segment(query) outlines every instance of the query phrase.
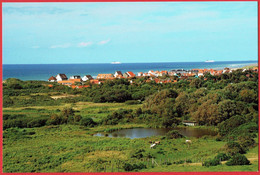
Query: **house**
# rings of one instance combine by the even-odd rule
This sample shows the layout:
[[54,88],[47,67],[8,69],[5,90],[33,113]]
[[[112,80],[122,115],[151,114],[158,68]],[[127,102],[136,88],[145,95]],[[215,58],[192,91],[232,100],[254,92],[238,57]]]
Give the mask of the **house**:
[[166,70],[159,72],[158,75],[161,76],[168,75],[168,71],[164,71]]
[[86,81],[91,80],[94,78],[90,75],[85,75],[82,79],[82,81]]
[[196,126],[197,124],[197,122],[196,121],[192,121],[184,120],[181,122],[185,125],[190,126]]
[[197,74],[199,77],[204,75],[204,70],[201,70],[201,68],[198,72],[198,74]]
[[143,72],[139,72],[138,75],[139,76],[143,76]]
[[66,85],[74,85],[75,83],[79,83],[83,80],[79,79],[68,79],[70,80],[66,80],[58,81],[59,84]]
[[115,78],[122,78],[123,76],[122,72],[120,71],[116,71],[114,75]]
[[78,75],[73,75],[75,76],[71,76],[70,79],[80,79],[82,78]]
[[228,67],[224,68],[223,73],[229,73],[230,72],[230,68],[226,68]]
[[52,76],[47,80],[50,82],[56,82],[58,80],[54,77]]
[[135,74],[132,72],[129,71],[125,73],[122,75],[126,78],[130,78],[135,77]]
[[253,71],[258,72],[258,67],[254,67],[253,70]]
[[101,81],[94,79],[92,79],[91,81],[90,79],[90,83],[95,84],[101,84]]
[[113,77],[114,79],[113,74],[98,74],[97,79],[113,79]]
[[58,74],[56,77],[57,82],[58,81],[61,81],[68,80],[67,76],[64,74]]

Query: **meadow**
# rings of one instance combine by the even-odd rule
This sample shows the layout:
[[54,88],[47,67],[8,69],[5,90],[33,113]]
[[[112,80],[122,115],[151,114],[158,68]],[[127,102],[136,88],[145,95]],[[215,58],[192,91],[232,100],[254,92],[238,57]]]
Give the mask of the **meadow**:
[[[54,83],[52,87],[48,86],[49,82],[39,81],[23,81],[13,78],[5,80],[3,86],[3,172],[132,172],[136,171],[143,172],[150,172],[217,171],[258,171],[258,73],[252,70],[245,71],[237,70],[230,73],[226,73],[219,76],[214,76],[207,74],[199,78],[192,77],[184,80],[174,77],[163,77],[179,80],[175,83],[159,84],[146,78],[132,78],[132,84],[126,79],[121,79],[106,81],[100,85],[92,85],[88,88],[74,89]],[[93,136],[100,132],[109,132],[126,128],[141,128],[165,128],[173,129],[164,135],[138,139],[103,137]],[[191,127],[183,124],[184,119],[194,121],[199,125],[194,127],[213,130],[217,132],[217,136],[210,136],[206,135],[199,138],[182,136],[175,128],[180,127],[184,128]],[[151,149],[150,145],[156,141],[161,142]]]
[[[167,139],[161,136],[138,139],[101,137],[93,136],[94,133],[110,131],[115,129],[141,127],[148,127],[144,124],[121,124],[109,126],[100,126],[89,128],[77,125],[67,125],[46,126],[37,128],[10,128],[4,131],[4,136],[8,134],[8,138],[4,138],[3,150],[4,163],[3,161],[4,172],[122,172],[126,171],[126,165],[138,165],[131,171],[145,171],[149,172],[172,171],[176,172],[191,171],[256,171],[258,167],[258,147],[251,149],[246,155],[252,165],[236,166],[228,166],[224,164],[208,167],[202,166],[202,162],[224,151],[225,141],[216,141],[216,137],[212,137],[206,136],[202,138],[189,138]],[[65,106],[73,106],[77,113],[83,116],[95,116],[96,121],[102,120],[105,114],[111,113],[115,110],[121,109],[137,109],[141,105],[127,105],[123,103],[104,103],[78,102],[78,103],[56,106],[8,108],[3,109],[4,114],[23,114],[31,117],[35,117],[52,113],[57,113]],[[150,140],[155,141],[159,140],[162,142],[154,149],[150,149]],[[185,139],[192,139],[192,144],[185,143]],[[255,141],[259,140],[256,137]]]

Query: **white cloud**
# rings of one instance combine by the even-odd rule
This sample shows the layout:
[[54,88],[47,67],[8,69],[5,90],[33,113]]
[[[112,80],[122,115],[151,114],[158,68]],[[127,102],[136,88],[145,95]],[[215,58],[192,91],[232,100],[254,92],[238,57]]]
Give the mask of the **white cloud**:
[[106,43],[110,42],[110,39],[106,40],[104,40],[99,42],[98,44],[101,45],[108,44]]
[[55,49],[53,48],[67,48],[71,46],[71,44],[69,43],[64,43],[66,44],[57,45],[53,45],[49,48]]
[[40,48],[40,46],[32,46],[33,50],[34,49]]
[[85,47],[89,46],[93,44],[92,42],[82,42],[78,44],[78,47]]

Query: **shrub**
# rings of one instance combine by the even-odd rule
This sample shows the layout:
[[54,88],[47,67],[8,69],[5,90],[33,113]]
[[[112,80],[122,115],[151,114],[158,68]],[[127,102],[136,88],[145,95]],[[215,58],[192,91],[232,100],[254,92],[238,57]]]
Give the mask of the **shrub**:
[[130,156],[133,158],[135,158],[140,159],[144,157],[143,153],[146,151],[142,149],[140,149],[136,151]]
[[30,128],[36,127],[40,127],[45,125],[47,120],[46,118],[37,118],[39,119],[34,119],[27,123],[27,127]]
[[239,136],[238,138],[238,142],[241,146],[242,148],[247,149],[254,146],[255,145],[255,141],[252,137],[248,136]]
[[219,130],[219,134],[222,136],[227,135],[230,131],[239,126],[245,123],[247,121],[244,118],[244,117],[236,115],[237,116],[234,116],[224,121],[218,125]]
[[210,166],[215,166],[220,165],[220,163],[219,159],[217,159],[213,158],[215,159],[210,159],[203,162],[202,165],[203,166],[209,167]]
[[124,103],[128,105],[140,104],[140,102],[136,100],[129,100]]
[[216,156],[215,156],[214,160],[215,159],[222,161],[225,161],[230,159],[230,155],[229,157],[228,155],[224,153],[220,153]]
[[62,117],[56,114],[52,114],[50,118],[47,120],[46,124],[49,125],[57,125],[62,124]]
[[235,142],[229,142],[225,145],[225,149],[228,154],[232,156],[233,155],[238,154],[236,153],[244,154],[245,152],[245,150],[241,147],[239,143]]
[[142,163],[134,164],[126,163],[123,165],[123,169],[126,171],[132,171],[136,169],[138,170],[139,169],[143,169],[147,168],[146,165],[145,165]]
[[80,125],[88,127],[92,127],[96,125],[96,124],[93,120],[93,119],[89,117],[85,117],[80,120]]
[[177,130],[171,130],[173,131],[169,131],[166,135],[166,138],[171,139],[175,139],[184,137],[184,136],[180,134]]
[[238,154],[236,154],[225,164],[229,166],[236,165],[249,165],[250,163],[250,162],[244,155]]

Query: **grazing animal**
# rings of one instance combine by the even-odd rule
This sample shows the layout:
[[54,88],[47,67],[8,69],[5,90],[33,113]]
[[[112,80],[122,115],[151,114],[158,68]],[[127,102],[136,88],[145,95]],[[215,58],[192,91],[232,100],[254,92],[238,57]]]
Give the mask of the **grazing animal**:
[[155,144],[160,144],[160,141],[155,141]]
[[156,144],[153,144],[149,147],[152,148],[156,146]]
[[187,143],[191,144],[193,142],[190,140],[186,140],[186,144]]

